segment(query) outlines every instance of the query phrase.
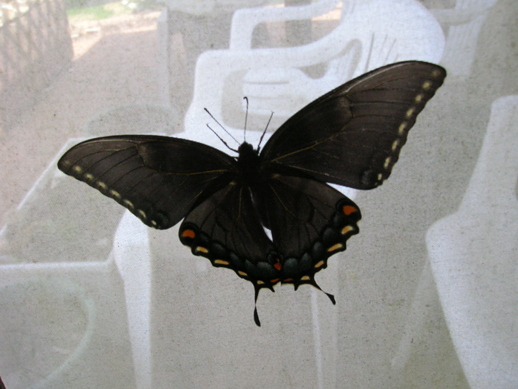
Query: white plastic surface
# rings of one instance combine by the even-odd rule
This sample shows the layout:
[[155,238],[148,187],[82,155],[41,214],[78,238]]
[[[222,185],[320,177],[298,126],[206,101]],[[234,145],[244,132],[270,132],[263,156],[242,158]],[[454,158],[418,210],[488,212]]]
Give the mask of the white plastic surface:
[[518,201],[516,197],[516,185],[518,177],[518,95],[497,99],[492,106],[491,118],[478,161],[467,191],[457,212],[435,223],[427,233],[427,242],[433,274],[437,285],[441,302],[455,347],[467,378],[472,388],[518,388]]
[[[58,258],[48,257],[49,247],[40,247],[40,255],[36,246],[31,257],[17,256],[0,265],[0,311],[2,315],[2,349],[4,353],[0,355],[0,368],[4,382],[9,389],[26,388],[42,389],[55,388],[136,388],[127,318],[124,285],[109,247],[104,258],[90,257],[88,251],[79,256],[73,251],[64,253]],[[52,224],[43,219],[35,219],[30,216],[40,216],[36,211],[45,203],[43,199],[51,197],[54,190],[68,178],[56,169],[57,159],[69,148],[81,139],[70,139],[57,154],[18,207],[19,220],[29,241],[26,245],[36,245],[35,239],[46,231],[37,224],[46,222],[52,232]],[[67,216],[64,212],[54,215],[52,209],[48,209],[66,237]],[[23,303],[14,307],[9,293],[26,296]],[[0,239],[9,239],[10,230],[8,225],[0,234]],[[65,205],[61,204],[61,210],[65,210]],[[30,228],[35,228],[36,234]]]
[[341,0],[321,0],[309,5],[274,8],[252,8],[242,9],[235,12],[232,19],[230,42],[230,50],[247,50],[251,49],[252,37],[253,30],[261,23],[276,21],[299,20],[310,19],[314,17],[322,15],[334,9]]
[[455,76],[466,77],[470,75],[473,62],[475,58],[478,38],[482,27],[491,9],[498,0],[457,0],[453,9],[432,9],[431,12],[444,27],[447,31],[446,45],[441,63],[447,70],[451,76]]

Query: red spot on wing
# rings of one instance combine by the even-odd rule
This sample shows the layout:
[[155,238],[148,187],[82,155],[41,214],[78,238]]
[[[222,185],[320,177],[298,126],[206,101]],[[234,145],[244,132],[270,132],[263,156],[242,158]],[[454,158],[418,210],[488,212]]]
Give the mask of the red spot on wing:
[[282,269],[282,264],[280,262],[279,258],[276,258],[276,263],[273,265],[276,270],[279,271]]
[[343,205],[343,213],[348,216],[352,214],[353,213],[357,212],[357,209],[354,207],[349,205],[345,205],[344,207]]
[[191,238],[191,239],[195,238],[196,235],[194,231],[190,229],[186,229],[186,230],[182,232],[182,237],[187,238]]

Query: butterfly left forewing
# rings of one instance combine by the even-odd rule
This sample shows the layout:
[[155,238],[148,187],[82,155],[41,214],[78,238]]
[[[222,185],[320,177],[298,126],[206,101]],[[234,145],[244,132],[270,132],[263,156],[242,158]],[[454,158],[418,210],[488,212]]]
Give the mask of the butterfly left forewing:
[[165,229],[174,225],[185,216],[194,205],[209,194],[205,192],[210,188],[217,188],[230,180],[234,168],[234,159],[211,147],[198,143],[176,138],[155,136],[114,136],[92,139],[78,144],[65,153],[58,163],[59,169],[97,189],[103,194],[114,199],[138,217],[147,225],[154,228]]
[[365,74],[339,87],[316,100],[297,113],[279,128],[266,144],[262,153],[266,168],[292,175],[307,177],[359,189],[370,189],[378,186],[389,176],[417,116],[442,84],[446,74],[442,67],[424,62],[410,61],[388,65]]

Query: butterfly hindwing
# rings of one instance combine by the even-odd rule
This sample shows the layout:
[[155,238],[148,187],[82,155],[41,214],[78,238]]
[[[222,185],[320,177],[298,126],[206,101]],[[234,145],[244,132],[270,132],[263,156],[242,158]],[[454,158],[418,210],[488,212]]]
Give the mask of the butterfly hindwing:
[[446,74],[442,67],[424,62],[409,61],[388,65],[365,74],[337,88],[311,103],[286,121],[272,136],[265,146],[261,154],[265,161],[265,168],[269,168],[289,174],[312,178],[324,182],[329,182],[358,189],[370,189],[378,186],[388,178],[417,116],[442,84]]
[[[357,222],[362,218],[358,207],[343,194],[326,184],[313,180],[298,177],[275,174],[268,180],[267,184],[254,191],[254,198],[258,198],[257,205],[260,214],[267,218],[273,239],[277,248],[287,258],[291,257],[299,260],[304,254],[312,252],[317,246],[323,248],[326,253],[332,253],[345,250],[345,241],[351,236],[359,232]],[[314,258],[314,264],[325,258],[322,254]]]
[[[360,210],[353,202],[336,190],[325,184],[296,177],[275,176],[259,191],[250,192],[248,188],[236,184],[230,185],[218,191],[190,212],[181,225],[179,232],[180,240],[192,250],[193,254],[207,257],[214,266],[231,268],[241,277],[249,280],[258,288],[270,288],[278,282],[292,283],[296,286],[305,283],[314,283],[314,274],[327,266],[328,257],[346,248],[346,240],[359,232],[357,223],[361,218]],[[269,219],[273,241],[267,237],[263,227],[264,223],[260,215]]]
[[234,263],[234,270],[245,270],[231,256],[237,256],[244,266],[245,260],[255,265],[261,261],[265,261],[268,256],[274,249],[273,243],[269,239],[261,225],[259,218],[251,198],[250,191],[246,188],[233,182],[210,196],[187,215],[180,228],[179,234],[181,242],[192,248],[193,254],[205,256],[210,259],[214,265],[228,265],[224,262]]
[[171,227],[180,221],[196,203],[202,200],[207,189],[213,190],[229,181],[235,165],[234,159],[211,147],[195,142],[168,137],[152,136],[114,136],[88,140],[75,146],[65,153],[58,163],[59,169],[99,190],[103,194],[114,199],[141,219],[148,226],[160,229],[165,229]]

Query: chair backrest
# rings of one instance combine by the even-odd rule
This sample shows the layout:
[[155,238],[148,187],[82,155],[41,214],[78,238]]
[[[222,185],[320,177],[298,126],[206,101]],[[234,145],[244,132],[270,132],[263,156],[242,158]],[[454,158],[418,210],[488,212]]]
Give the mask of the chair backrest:
[[471,72],[471,68],[475,57],[477,42],[482,27],[490,10],[498,0],[457,0],[454,9],[432,10],[432,12],[442,24],[447,32],[446,44],[443,57],[441,64],[446,68],[450,75],[465,77],[469,76]]
[[[444,45],[444,35],[440,26],[427,9],[413,0],[371,0],[361,2],[349,1],[342,11],[341,22],[330,34],[311,44],[315,48],[314,52],[313,65],[324,64],[328,67],[325,75],[319,79],[303,78],[294,82],[300,84],[300,88],[292,84],[287,96],[279,95],[278,90],[285,90],[281,82],[271,88],[271,99],[264,97],[267,93],[269,80],[260,85],[262,98],[252,104],[249,113],[262,114],[275,110],[277,124],[281,118],[285,120],[299,109],[328,91],[364,73],[390,63],[406,60],[420,60],[439,63]],[[281,69],[250,69],[244,81],[264,78],[261,74],[279,72]],[[243,95],[247,95],[250,85],[258,85],[251,83],[243,87]],[[288,70],[292,65],[288,56],[284,65]],[[323,49],[329,54],[324,58],[319,54]],[[293,83],[289,78],[285,82]]]
[[[340,0],[321,0],[309,5],[299,6],[293,6],[281,8],[246,8],[236,11],[233,15],[231,28],[230,45],[230,50],[246,50],[251,49],[252,41],[252,35],[255,28],[261,23],[276,21],[297,20],[307,20],[324,14],[336,7]],[[342,3],[348,4],[354,0],[344,0]],[[347,7],[344,4],[342,8]]]
[[[329,69],[327,75],[336,78],[335,82],[342,83],[352,78],[379,67],[394,62],[406,60],[420,60],[438,63],[441,59],[445,43],[444,35],[440,25],[430,12],[416,0],[351,0],[344,1],[340,24],[326,36],[304,47],[296,48],[314,54],[313,58],[308,58],[309,63],[303,66],[309,66],[328,62]],[[286,55],[285,67],[298,67],[297,64],[291,63],[292,55]]]
[[[240,105],[242,100],[242,80],[238,77],[232,77],[234,73],[268,69],[275,71],[281,68],[301,68],[334,61],[325,77],[317,80],[320,85],[313,83],[302,87],[318,93],[310,99],[317,98],[321,91],[328,91],[353,77],[388,63],[405,60],[421,60],[431,62],[439,62],[444,48],[444,35],[439,24],[426,8],[415,0],[365,0],[347,5],[347,13],[338,27],[321,39],[306,45],[287,48],[209,51],[202,54],[197,61],[195,80],[194,97],[185,119],[185,128],[187,132],[198,131],[205,128],[206,118],[203,114],[203,110],[206,106],[220,121],[223,117],[223,100],[226,108],[229,102]],[[289,111],[283,107],[275,106],[275,112]],[[239,118],[243,118],[245,114],[239,112]],[[272,96],[278,93],[272,88]],[[227,122],[224,127],[232,129]],[[231,88],[226,87],[226,83],[232,84]],[[228,95],[229,89],[233,95]]]
[[[444,45],[444,36],[440,26],[425,7],[413,0],[403,0],[385,1],[371,0],[363,2],[354,2],[346,14],[342,14],[342,19],[340,24],[332,33],[340,36],[342,43],[342,53],[330,61],[328,68],[327,76],[334,78],[334,82],[341,83],[384,65],[405,60],[421,60],[431,62],[440,62]],[[322,44],[326,44],[323,38]]]
[[479,207],[482,204],[500,203],[506,208],[509,206],[518,207],[518,201],[516,197],[516,185],[518,178],[518,154],[516,150],[518,146],[518,132],[516,124],[518,119],[518,96],[510,96],[497,99],[493,104],[490,121],[477,164],[465,195],[459,208],[467,213],[472,213],[476,210],[491,217]]

